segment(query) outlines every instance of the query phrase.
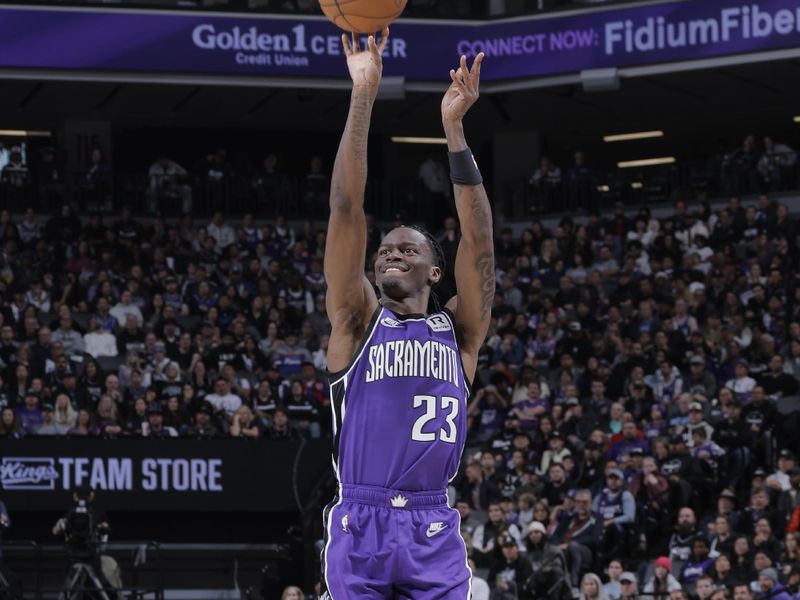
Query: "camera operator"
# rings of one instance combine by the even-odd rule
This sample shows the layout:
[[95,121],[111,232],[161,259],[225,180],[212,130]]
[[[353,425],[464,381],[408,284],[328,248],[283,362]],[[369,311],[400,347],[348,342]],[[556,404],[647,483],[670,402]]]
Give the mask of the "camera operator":
[[105,513],[94,504],[95,492],[87,485],[83,485],[73,490],[73,505],[64,517],[58,520],[52,530],[54,536],[63,536],[71,566],[77,563],[83,563],[92,567],[110,598],[119,597],[112,590],[122,588],[121,574],[117,562],[111,557],[101,553],[103,546],[107,543],[110,527]]

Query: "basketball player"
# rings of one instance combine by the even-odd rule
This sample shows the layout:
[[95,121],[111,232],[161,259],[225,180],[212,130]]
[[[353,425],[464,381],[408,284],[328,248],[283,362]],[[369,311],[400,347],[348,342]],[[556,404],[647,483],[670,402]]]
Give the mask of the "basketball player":
[[334,467],[340,483],[337,497],[325,510],[326,543],[323,552],[323,583],[331,600],[415,599],[463,600],[470,597],[471,578],[457,512],[446,505],[446,487],[457,471],[466,436],[466,404],[479,350],[487,331],[495,288],[491,210],[479,171],[464,138],[462,118],[478,98],[481,54],[469,70],[465,56],[450,74],[452,83],[442,102],[442,119],[447,139],[456,203],[462,231],[455,267],[458,295],[440,309],[433,292],[445,269],[441,248],[428,232],[412,227],[397,227],[381,241],[374,267],[378,295],[365,276],[366,226],[363,203],[367,173],[367,141],[372,107],[378,91],[382,70],[381,56],[389,37],[386,29],[379,44],[371,35],[364,51],[357,40],[342,39],[353,86],[348,119],[333,170],[325,270],[328,285],[327,310],[333,326],[328,353],[334,426]]

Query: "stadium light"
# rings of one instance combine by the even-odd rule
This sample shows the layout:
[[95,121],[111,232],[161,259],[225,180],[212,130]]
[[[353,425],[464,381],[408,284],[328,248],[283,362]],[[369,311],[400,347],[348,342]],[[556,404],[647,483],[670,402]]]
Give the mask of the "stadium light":
[[604,142],[610,143],[615,142],[630,141],[635,140],[664,137],[664,132],[661,130],[654,130],[650,131],[646,131],[626,133],[619,134],[605,135],[603,138]]
[[443,137],[426,137],[418,136],[420,137],[408,136],[391,136],[391,141],[395,143],[416,144],[432,144],[447,145],[447,139]]
[[644,187],[643,186],[642,182],[637,182],[632,182],[631,184],[631,188],[634,189],[641,189]]
[[606,193],[610,191],[610,187],[607,185],[601,185],[597,187],[597,190],[600,192]]
[[53,133],[49,131],[29,130],[17,130],[9,129],[7,130],[0,130],[0,136],[13,137],[50,137]]
[[796,123],[800,123],[800,115],[793,117],[793,121]]
[[617,163],[618,168],[622,169],[627,168],[642,167],[660,165],[676,163],[675,157],[656,157],[658,158],[638,159],[639,160],[622,161]]

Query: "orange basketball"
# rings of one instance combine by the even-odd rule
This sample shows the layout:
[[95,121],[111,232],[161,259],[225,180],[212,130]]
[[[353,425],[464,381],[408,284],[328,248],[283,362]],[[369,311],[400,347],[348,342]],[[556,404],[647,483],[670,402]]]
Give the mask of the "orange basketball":
[[347,31],[366,34],[378,32],[398,18],[405,8],[408,0],[320,0],[320,5],[325,15],[337,26]]

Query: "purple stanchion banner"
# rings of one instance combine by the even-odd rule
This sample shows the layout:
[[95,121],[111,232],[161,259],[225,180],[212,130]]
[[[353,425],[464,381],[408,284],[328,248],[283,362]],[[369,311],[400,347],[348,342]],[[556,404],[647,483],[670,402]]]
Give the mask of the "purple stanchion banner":
[[[394,25],[384,73],[414,81],[443,81],[461,54],[473,55],[483,50],[487,55],[486,81],[510,80],[573,73],[587,69],[654,64],[774,50],[800,46],[800,0],[761,0],[755,3],[733,0],[688,0],[677,2],[477,24],[401,21]],[[164,13],[115,10],[36,9],[0,6],[0,68],[27,68],[266,76],[346,77],[337,28],[323,19]]]

